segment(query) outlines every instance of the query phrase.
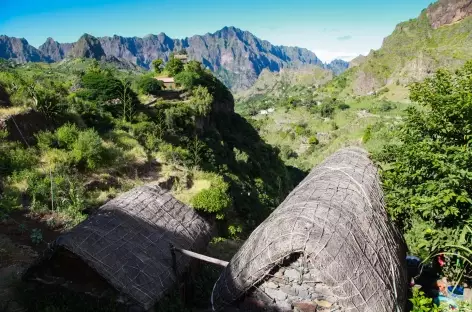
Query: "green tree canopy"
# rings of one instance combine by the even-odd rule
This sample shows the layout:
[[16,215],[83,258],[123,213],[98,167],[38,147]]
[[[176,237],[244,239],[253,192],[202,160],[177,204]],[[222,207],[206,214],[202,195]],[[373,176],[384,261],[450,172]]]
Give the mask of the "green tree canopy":
[[396,135],[401,143],[387,146],[379,156],[380,160],[389,162],[388,170],[383,171],[384,185],[389,213],[404,229],[410,249],[416,254],[425,255],[447,249],[447,245],[460,243],[468,248],[472,247],[472,233],[460,235],[472,220],[472,152],[471,148],[472,138],[472,62],[469,62],[460,70],[454,74],[443,70],[438,71],[435,76],[411,87],[411,99],[424,107],[420,110],[414,106],[408,109],[406,119]]
[[152,66],[153,68],[156,73],[161,73],[161,68],[163,64],[163,60],[158,58],[158,59],[153,60],[152,62]]
[[152,77],[146,76],[144,76],[139,79],[137,83],[139,91],[145,94],[156,95],[158,94],[161,89],[162,91],[163,84],[162,82]]
[[207,88],[202,86],[198,86],[193,90],[192,94],[191,101],[195,110],[198,115],[202,116],[206,116],[211,112],[211,108],[213,101],[213,97],[210,93]]
[[182,61],[178,59],[177,59],[172,56],[165,66],[165,70],[169,73],[169,75],[173,77],[183,71],[184,67],[184,65]]

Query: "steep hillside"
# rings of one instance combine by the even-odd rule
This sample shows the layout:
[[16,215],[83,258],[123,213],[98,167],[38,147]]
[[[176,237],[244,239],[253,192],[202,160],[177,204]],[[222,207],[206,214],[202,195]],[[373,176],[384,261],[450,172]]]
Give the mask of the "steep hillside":
[[238,93],[236,97],[239,99],[248,99],[262,95],[275,97],[279,97],[287,94],[287,91],[294,87],[301,88],[316,88],[326,83],[332,79],[334,75],[333,72],[316,66],[308,66],[301,69],[284,69],[279,72],[271,72],[268,70],[263,70],[257,81],[256,81],[252,87],[247,90]]
[[386,97],[399,100],[407,97],[406,87],[412,82],[421,80],[429,76],[436,70],[443,67],[453,69],[460,67],[464,62],[472,57],[472,20],[469,16],[472,12],[472,2],[460,0],[441,0],[422,12],[419,17],[397,25],[393,33],[385,39],[381,48],[376,51],[371,51],[367,57],[360,57],[351,63],[351,69],[343,74],[338,81],[333,81],[330,87],[343,95],[365,95],[371,93],[385,92]]
[[306,49],[296,47],[276,46],[264,40],[259,39],[251,33],[234,27],[225,27],[217,32],[198,35],[183,39],[173,39],[162,33],[155,35],[149,35],[142,38],[117,36],[96,38],[89,35],[84,35],[75,43],[59,43],[50,38],[37,49],[27,44],[26,40],[5,37],[5,41],[12,45],[18,46],[17,41],[23,42],[25,49],[15,48],[16,53],[5,52],[13,50],[4,44],[5,48],[0,44],[0,57],[14,60],[20,63],[31,61],[35,62],[39,61],[56,62],[69,57],[91,57],[99,59],[105,56],[109,58],[113,57],[148,69],[153,59],[161,58],[167,61],[171,53],[186,48],[190,59],[199,61],[212,71],[229,87],[233,89],[247,89],[255,82],[264,69],[275,72],[285,68],[299,68],[309,65],[315,65],[332,71],[336,74],[340,74],[348,68],[348,63],[338,60],[326,65],[312,52]]

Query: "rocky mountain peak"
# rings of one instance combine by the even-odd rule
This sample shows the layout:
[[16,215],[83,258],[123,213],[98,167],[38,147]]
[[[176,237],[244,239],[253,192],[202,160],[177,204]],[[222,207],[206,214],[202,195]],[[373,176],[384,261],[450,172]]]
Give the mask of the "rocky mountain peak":
[[440,0],[433,4],[428,8],[426,12],[429,19],[432,28],[436,29],[442,26],[451,24],[462,20],[472,15],[472,0]]
[[88,34],[84,34],[74,45],[68,54],[68,56],[76,58],[81,57],[90,58],[94,58],[98,60],[103,59],[101,58],[107,57],[102,47],[100,42],[97,38],[93,36]]

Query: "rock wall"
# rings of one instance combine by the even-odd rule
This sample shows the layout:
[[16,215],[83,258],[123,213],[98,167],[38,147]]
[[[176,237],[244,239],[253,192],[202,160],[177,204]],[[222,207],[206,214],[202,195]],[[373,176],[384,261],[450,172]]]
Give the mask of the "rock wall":
[[432,28],[436,29],[442,26],[454,23],[464,19],[471,15],[472,15],[472,0],[441,0],[436,3],[430,6],[427,10],[427,14]]
[[334,303],[337,300],[328,287],[324,286],[321,280],[319,280],[320,273],[314,266],[310,264],[309,259],[305,259],[299,255],[297,259],[291,262],[286,267],[281,267],[271,276],[257,287],[275,300],[274,306],[278,307],[279,311],[302,311],[302,312],[314,310],[319,311],[331,311],[341,308]]

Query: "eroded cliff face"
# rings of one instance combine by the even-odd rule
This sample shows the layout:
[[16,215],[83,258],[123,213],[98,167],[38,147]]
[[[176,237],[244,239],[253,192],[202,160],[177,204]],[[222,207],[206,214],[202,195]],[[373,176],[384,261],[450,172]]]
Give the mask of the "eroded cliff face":
[[454,23],[462,20],[472,15],[472,0],[441,0],[430,6],[427,10],[427,14],[433,29],[436,29],[442,26]]

